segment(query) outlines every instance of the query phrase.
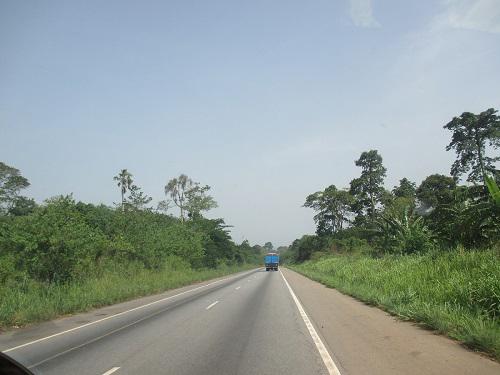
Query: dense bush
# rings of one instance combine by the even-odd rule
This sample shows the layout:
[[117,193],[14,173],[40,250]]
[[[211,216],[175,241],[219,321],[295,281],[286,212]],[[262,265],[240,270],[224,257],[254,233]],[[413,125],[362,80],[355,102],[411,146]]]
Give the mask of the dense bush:
[[39,207],[30,215],[14,217],[3,223],[0,234],[0,258],[10,258],[15,260],[11,263],[15,267],[9,271],[13,274],[20,270],[25,271],[28,276],[37,280],[50,281],[66,281],[70,279],[83,277],[91,272],[100,257],[109,252],[113,244],[101,231],[88,225],[81,214],[76,208],[74,201],[68,197],[59,197],[48,201],[46,205]]
[[222,263],[226,264],[256,262],[255,254],[250,247],[238,246],[233,243],[221,220],[210,220],[202,218],[184,223],[173,217],[147,210],[122,210],[82,203],[76,203],[71,196],[61,196],[49,200],[44,204],[37,207],[28,215],[3,217],[0,223],[0,281],[3,285],[26,278],[41,282],[68,282],[74,280],[82,280],[110,268],[131,263],[137,264],[146,269],[162,269],[168,261],[180,258],[184,260],[187,268],[216,267]]
[[426,253],[434,248],[434,242],[433,233],[427,227],[424,222],[422,217],[411,217],[406,212],[400,217],[388,216],[382,215],[380,219],[376,222],[378,235],[374,239],[375,246],[383,253],[402,254]]

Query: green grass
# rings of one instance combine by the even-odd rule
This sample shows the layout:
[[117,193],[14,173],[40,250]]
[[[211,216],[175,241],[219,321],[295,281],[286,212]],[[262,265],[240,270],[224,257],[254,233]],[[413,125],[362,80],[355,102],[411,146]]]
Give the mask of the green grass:
[[383,309],[403,319],[415,321],[450,337],[462,341],[466,346],[488,353],[500,361],[500,258],[496,251],[468,252],[455,251],[436,255],[372,258],[365,256],[334,256],[289,266],[293,269],[310,278]]
[[138,297],[148,295],[237,272],[256,267],[252,265],[244,265],[242,266],[229,266],[212,269],[195,270],[189,269],[171,269],[167,268],[160,271],[150,271],[140,267],[123,269],[118,272],[104,271],[100,276],[92,277],[84,281],[67,284],[49,284],[39,283],[29,280],[21,284],[0,287],[0,327],[22,326],[28,323],[52,319],[58,316],[87,311],[93,308],[112,304]]

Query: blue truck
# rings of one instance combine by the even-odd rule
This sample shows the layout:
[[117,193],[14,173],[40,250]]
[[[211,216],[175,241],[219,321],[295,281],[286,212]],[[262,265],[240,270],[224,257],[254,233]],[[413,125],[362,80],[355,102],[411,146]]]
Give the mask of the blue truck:
[[276,271],[278,270],[279,262],[279,255],[276,253],[268,253],[265,257],[264,261],[265,265],[266,271],[272,270]]

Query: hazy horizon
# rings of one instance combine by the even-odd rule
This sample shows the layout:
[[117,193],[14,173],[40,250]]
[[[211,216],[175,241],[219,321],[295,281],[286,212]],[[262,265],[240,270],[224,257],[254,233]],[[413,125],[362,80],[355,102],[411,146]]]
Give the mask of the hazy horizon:
[[157,202],[165,198],[163,189],[168,180],[182,173],[212,188],[211,193],[220,206],[209,213],[208,217],[222,217],[231,226],[234,241],[249,240],[252,244],[270,241],[276,246],[287,245],[297,237],[314,232],[313,211],[301,207],[307,195],[331,184],[345,188],[361,171],[353,163],[364,150],[377,149],[382,154],[387,171],[386,187],[391,189],[404,176],[417,183],[432,173],[448,174],[455,155],[444,150],[451,136],[442,126],[465,111],[477,112],[500,107],[500,2],[493,0],[458,0],[410,2],[357,0],[333,1],[314,0],[306,3],[285,1],[240,3],[227,1],[188,3],[180,1],[110,2],[30,2],[4,1],[0,5],[0,161],[19,169],[32,185],[25,193],[39,202],[54,195],[72,193],[77,200],[110,205],[121,198],[113,177],[124,167],[132,173],[137,184]]

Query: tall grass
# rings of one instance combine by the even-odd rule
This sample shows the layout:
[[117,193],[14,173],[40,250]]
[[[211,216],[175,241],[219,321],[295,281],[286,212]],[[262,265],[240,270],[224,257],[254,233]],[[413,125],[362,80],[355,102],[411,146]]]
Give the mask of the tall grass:
[[93,276],[83,281],[60,284],[41,283],[28,279],[24,282],[16,285],[2,286],[0,290],[0,326],[4,327],[24,325],[28,323],[52,319],[58,316],[73,313],[86,311],[90,309],[123,301],[136,297],[148,295],[237,272],[255,267],[255,265],[244,265],[240,266],[221,266],[215,269],[209,269],[195,270],[188,268],[177,269],[168,267],[155,271],[149,270],[139,267],[128,266],[114,271],[108,270],[103,272],[98,276]]
[[378,306],[403,319],[416,321],[462,342],[469,347],[492,354],[496,359],[500,359],[500,257],[496,251],[457,251],[432,255],[390,256],[376,259],[364,256],[335,256],[291,266],[291,268],[315,280],[374,305]]

